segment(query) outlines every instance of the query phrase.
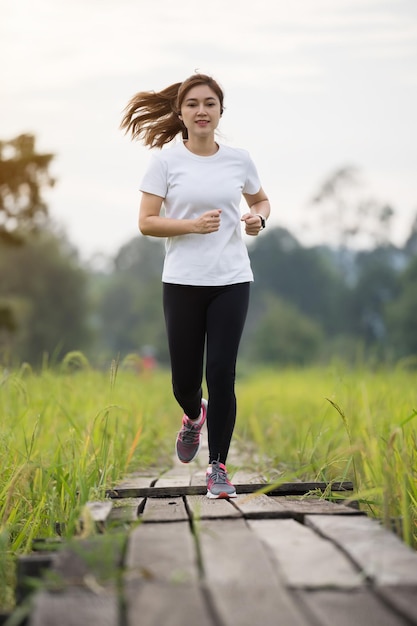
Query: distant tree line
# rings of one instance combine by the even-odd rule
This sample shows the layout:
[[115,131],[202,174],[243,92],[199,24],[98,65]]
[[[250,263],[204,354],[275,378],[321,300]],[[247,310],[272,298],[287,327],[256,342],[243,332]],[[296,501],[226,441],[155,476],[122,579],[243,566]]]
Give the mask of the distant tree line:
[[[395,211],[389,206],[357,194],[358,170],[347,166],[332,173],[313,198],[310,215],[333,232],[332,242],[306,247],[287,229],[271,226],[250,243],[249,251],[255,278],[252,290],[250,311],[241,349],[242,359],[249,362],[281,365],[326,362],[336,357],[354,363],[359,360],[394,363],[402,359],[417,362],[417,218],[403,247],[394,246],[389,240],[390,224]],[[46,357],[53,363],[70,350],[82,350],[96,366],[104,364],[113,358],[153,353],[161,364],[169,363],[161,302],[161,274],[164,252],[162,240],[138,236],[122,246],[113,260],[110,271],[100,272],[81,266],[76,251],[62,234],[56,233],[49,222],[42,191],[54,182],[47,171],[53,156],[36,153],[34,136],[25,135],[8,142],[0,142],[0,364],[9,365],[26,361],[36,366]],[[366,247],[357,245],[367,236]]]

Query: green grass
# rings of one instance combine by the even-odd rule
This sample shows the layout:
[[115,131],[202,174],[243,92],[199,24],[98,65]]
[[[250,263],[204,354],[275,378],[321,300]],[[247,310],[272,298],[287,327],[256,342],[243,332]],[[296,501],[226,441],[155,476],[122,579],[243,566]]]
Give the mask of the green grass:
[[[176,404],[172,397],[168,374],[162,373],[151,377],[139,376],[132,371],[118,371],[114,363],[107,373],[93,371],[86,367],[76,372],[44,370],[39,376],[26,367],[19,372],[5,373],[0,381],[0,412],[1,416],[0,447],[0,561],[0,607],[11,605],[10,589],[13,585],[13,563],[15,555],[30,551],[34,539],[55,536],[57,524],[68,538],[76,531],[81,507],[89,500],[103,498],[105,490],[131,470],[144,470],[153,466],[153,474],[169,466],[172,454],[172,440],[176,428],[171,415],[177,411]],[[6,576],[7,584],[1,584]]]
[[[131,368],[119,368],[114,362],[107,372],[92,371],[81,355],[70,355],[58,370],[45,369],[37,375],[28,366],[0,377],[0,467],[0,608],[12,606],[13,568],[15,556],[31,550],[33,539],[55,536],[57,523],[68,538],[74,535],[82,506],[86,501],[104,497],[104,492],[129,472],[141,470],[156,475],[170,464],[180,413],[171,391],[170,373],[162,371],[140,376]],[[328,369],[264,370],[237,379],[238,412],[235,437],[249,466],[262,472],[270,481],[311,480],[354,480],[355,496],[366,510],[388,524],[397,521],[405,541],[416,548],[417,542],[417,390],[414,373],[399,369],[387,371],[349,370],[336,366]]]
[[366,511],[382,520],[388,526],[395,526],[409,545],[417,548],[417,388],[414,373],[397,369],[387,371],[351,370],[339,367],[324,369],[320,368],[259,372],[239,385],[239,417],[235,434],[252,453],[253,462],[270,480],[285,481],[300,479],[330,481],[353,480],[355,488],[355,497]]

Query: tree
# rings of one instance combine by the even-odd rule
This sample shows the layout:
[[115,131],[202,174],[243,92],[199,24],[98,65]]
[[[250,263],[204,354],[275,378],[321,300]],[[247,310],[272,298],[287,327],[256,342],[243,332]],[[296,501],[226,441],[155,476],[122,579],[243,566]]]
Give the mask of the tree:
[[47,216],[47,207],[42,197],[43,189],[54,185],[54,180],[49,173],[48,169],[53,158],[54,154],[38,154],[35,149],[35,137],[30,134],[22,134],[14,139],[7,141],[0,141],[0,240],[12,242],[18,242],[21,234],[33,231],[43,225]]
[[141,352],[145,346],[153,346],[158,360],[168,362],[168,353],[162,307],[161,275],[164,255],[163,240],[137,236],[120,249],[114,261],[114,271],[102,286],[98,302],[99,333],[102,345],[111,354],[121,353],[125,357],[128,353]]
[[46,352],[51,357],[58,358],[67,352],[75,349],[84,350],[88,348],[90,339],[89,320],[90,309],[87,294],[87,278],[85,272],[80,267],[76,256],[65,240],[59,239],[46,231],[26,239],[25,246],[0,246],[0,253],[0,323],[3,335],[2,347],[3,351],[3,360],[16,362],[27,361],[34,365],[39,364]]
[[386,310],[387,323],[389,332],[390,344],[395,357],[417,356],[417,258],[415,256],[403,273],[401,280],[401,291],[398,297],[387,305]]
[[343,276],[340,272],[330,250],[325,248],[304,248],[290,232],[282,228],[273,228],[254,242],[249,251],[255,278],[251,308],[256,318],[257,303],[262,292],[269,291],[278,297],[294,304],[299,311],[312,318],[331,335],[343,329],[344,317],[343,313],[346,290]]
[[319,225],[320,229],[323,233],[327,229],[330,241],[339,251],[341,267],[344,267],[344,251],[351,247],[361,247],[386,245],[389,241],[391,221],[395,213],[391,206],[372,197],[365,190],[359,169],[353,166],[347,165],[337,169],[328,176],[321,185],[312,200],[312,205],[320,208]]
[[417,255],[417,213],[414,217],[411,227],[410,232],[404,247],[406,255],[411,258]]
[[369,347],[378,343],[382,346],[386,341],[387,333],[385,315],[386,308],[389,303],[396,299],[400,291],[400,273],[398,267],[402,260],[403,254],[393,246],[383,246],[370,251],[363,251],[357,254],[355,259],[356,271],[356,280],[352,288],[347,308],[349,315],[350,324],[348,330],[363,340],[365,346]]
[[266,293],[263,299],[264,312],[259,320],[258,325],[248,342],[248,353],[252,360],[256,362],[270,363],[284,365],[304,365],[310,363],[316,358],[323,339],[323,334],[318,324],[303,314],[292,304],[279,299]]

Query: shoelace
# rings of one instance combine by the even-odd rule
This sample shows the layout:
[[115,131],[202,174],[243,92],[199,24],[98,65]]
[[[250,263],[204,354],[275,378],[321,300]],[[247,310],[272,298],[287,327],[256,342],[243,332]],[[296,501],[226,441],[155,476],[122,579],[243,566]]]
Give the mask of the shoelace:
[[184,425],[179,435],[182,442],[188,444],[197,443],[199,440],[199,434],[201,429],[200,424],[189,424]]
[[228,482],[227,475],[226,471],[225,471],[221,469],[213,470],[212,468],[212,471],[209,477],[209,480],[211,480],[216,483],[225,484],[229,483]]

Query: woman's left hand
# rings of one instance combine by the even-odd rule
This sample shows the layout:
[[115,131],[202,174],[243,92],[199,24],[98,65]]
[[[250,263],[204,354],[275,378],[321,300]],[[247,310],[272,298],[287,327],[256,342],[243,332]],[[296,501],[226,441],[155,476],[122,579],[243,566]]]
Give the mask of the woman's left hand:
[[248,212],[241,217],[241,221],[245,221],[245,231],[247,235],[257,236],[262,228],[261,220],[259,216]]

